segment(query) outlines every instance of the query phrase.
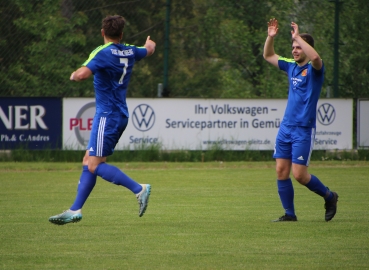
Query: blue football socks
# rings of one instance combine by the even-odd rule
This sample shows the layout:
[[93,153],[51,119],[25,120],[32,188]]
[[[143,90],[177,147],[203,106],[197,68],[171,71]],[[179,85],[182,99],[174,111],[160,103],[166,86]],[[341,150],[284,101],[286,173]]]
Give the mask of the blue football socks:
[[89,171],[87,166],[83,166],[83,170],[80,179],[77,190],[77,195],[75,201],[71,207],[70,210],[76,211],[82,208],[87,199],[94,187],[96,183],[96,180],[97,176]]
[[327,201],[331,200],[333,197],[333,193],[329,191],[329,189],[325,186],[322,183],[316,176],[312,175],[310,180],[309,183],[306,184],[306,187],[310,190],[314,192],[322,197]]
[[294,200],[294,190],[291,179],[289,178],[290,179],[282,180],[277,180],[277,184],[279,196],[283,207],[285,210],[285,214],[289,215],[290,216],[295,217]]
[[95,171],[95,174],[101,177],[105,180],[110,182],[114,184],[123,186],[127,188],[136,194],[140,192],[142,190],[142,186],[130,178],[121,171],[121,170],[114,166],[104,163],[100,163],[97,167]]

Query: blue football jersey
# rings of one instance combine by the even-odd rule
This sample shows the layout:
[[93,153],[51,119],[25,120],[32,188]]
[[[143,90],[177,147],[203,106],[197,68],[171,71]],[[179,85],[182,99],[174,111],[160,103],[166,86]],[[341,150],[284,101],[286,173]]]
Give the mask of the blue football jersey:
[[129,117],[129,114],[126,102],[126,95],[128,86],[132,72],[132,69],[136,61],[139,61],[147,55],[147,51],[145,47],[137,47],[133,45],[121,44],[117,44],[110,42],[98,47],[93,51],[91,53],[89,57],[82,65],[88,67],[94,75],[94,83],[96,103],[96,113],[113,113],[117,112]]
[[310,62],[305,65],[300,67],[294,60],[281,57],[279,57],[278,62],[279,68],[287,73],[289,82],[288,102],[282,122],[286,125],[308,127],[316,127],[316,109],[321,90],[324,80],[324,63],[320,71],[313,68]]

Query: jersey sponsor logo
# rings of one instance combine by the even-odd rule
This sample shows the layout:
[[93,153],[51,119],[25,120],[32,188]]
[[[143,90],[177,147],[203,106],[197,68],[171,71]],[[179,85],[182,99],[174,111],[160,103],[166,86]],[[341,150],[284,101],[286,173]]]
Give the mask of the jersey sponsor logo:
[[307,77],[308,70],[306,69],[302,71],[301,75],[305,77],[306,75]]
[[302,82],[302,79],[297,78],[293,77],[291,79],[293,85],[296,86],[298,85],[298,83]]
[[336,113],[335,109],[332,104],[327,103],[323,103],[325,104],[320,105],[318,109],[317,118],[320,124],[327,126],[333,123],[335,119]]
[[153,109],[153,108],[146,104],[140,104],[133,110],[132,119],[133,124],[137,130],[142,131],[147,131],[151,129],[154,126],[155,122],[155,113]]

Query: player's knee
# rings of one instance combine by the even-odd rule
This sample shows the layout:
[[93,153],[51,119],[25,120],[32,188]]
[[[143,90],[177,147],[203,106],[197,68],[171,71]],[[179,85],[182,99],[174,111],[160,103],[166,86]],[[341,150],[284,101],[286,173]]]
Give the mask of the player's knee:
[[82,164],[84,166],[88,166],[88,159],[84,158],[83,157]]
[[89,156],[87,150],[86,153],[83,158],[82,162],[83,166],[88,166],[88,162]]
[[306,174],[301,172],[294,172],[293,175],[294,177],[300,184],[305,185],[309,180]]
[[277,166],[276,169],[276,171],[278,179],[285,179],[289,178],[290,171],[288,171],[290,170],[281,166]]
[[94,174],[97,166],[93,164],[88,164],[88,170],[92,173]]
[[298,173],[293,173],[294,178],[299,182],[301,182],[303,178],[302,179],[302,174]]

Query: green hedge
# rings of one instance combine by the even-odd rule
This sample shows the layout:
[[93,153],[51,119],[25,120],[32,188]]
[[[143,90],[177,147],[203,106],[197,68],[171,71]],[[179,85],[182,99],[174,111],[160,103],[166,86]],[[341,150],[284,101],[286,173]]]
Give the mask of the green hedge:
[[[113,155],[109,157],[109,162],[199,162],[222,161],[272,161],[273,150],[263,151],[232,151],[219,149],[215,149],[206,151],[189,151],[185,150],[171,151],[164,151],[154,147],[151,149],[132,151],[126,150],[120,151],[116,151]],[[0,151],[0,161],[29,162],[78,162],[82,160],[85,151],[59,150],[36,150],[16,149],[18,150],[6,151]],[[334,151],[319,150],[313,151],[311,160],[357,160],[364,161],[369,160],[369,149],[359,149],[361,150],[344,151],[340,150]]]

